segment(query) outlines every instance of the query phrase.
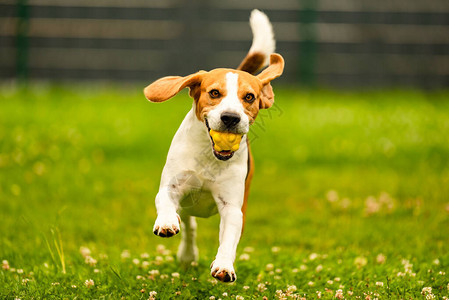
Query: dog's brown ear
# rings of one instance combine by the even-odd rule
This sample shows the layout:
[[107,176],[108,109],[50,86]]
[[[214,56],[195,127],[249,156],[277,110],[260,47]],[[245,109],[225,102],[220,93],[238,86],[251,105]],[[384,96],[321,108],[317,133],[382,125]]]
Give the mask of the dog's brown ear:
[[263,85],[265,85],[272,81],[274,79],[282,75],[284,67],[284,60],[282,56],[278,54],[274,53],[270,55],[270,65],[264,70],[259,74],[257,76],[261,81]]
[[269,83],[262,87],[260,96],[259,109],[267,109],[271,107],[273,105],[274,101],[274,93],[272,87],[270,83]]
[[184,77],[176,76],[170,76],[161,78],[151,84],[144,89],[144,94],[146,98],[150,101],[155,102],[162,102],[167,100],[173,97],[179,92],[186,87],[192,87],[197,86],[201,83],[203,75],[206,71],[200,71],[198,72]]
[[274,95],[272,87],[270,83],[272,80],[278,77],[282,74],[284,67],[284,60],[281,55],[277,54],[271,54],[270,59],[270,65],[263,71],[257,76],[261,81],[263,85],[260,96],[259,109],[265,109],[269,108],[273,105],[274,101]]

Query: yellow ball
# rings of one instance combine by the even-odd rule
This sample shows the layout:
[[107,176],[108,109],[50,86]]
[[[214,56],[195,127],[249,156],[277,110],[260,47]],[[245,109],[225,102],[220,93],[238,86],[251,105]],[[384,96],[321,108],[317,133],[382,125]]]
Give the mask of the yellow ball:
[[224,132],[220,132],[212,130],[210,130],[210,134],[214,142],[214,149],[219,152],[222,151],[230,151],[234,152],[238,150],[241,140],[242,136],[243,135],[239,134]]

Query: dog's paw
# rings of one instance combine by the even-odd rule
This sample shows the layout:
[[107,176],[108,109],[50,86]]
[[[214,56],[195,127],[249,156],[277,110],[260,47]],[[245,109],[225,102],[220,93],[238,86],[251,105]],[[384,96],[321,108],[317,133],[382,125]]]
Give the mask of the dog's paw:
[[176,235],[180,230],[180,216],[175,213],[170,215],[166,214],[162,215],[158,215],[153,228],[153,233],[161,237],[170,237]]
[[223,282],[234,282],[237,278],[233,265],[231,261],[225,260],[216,259],[211,265],[211,275],[215,278]]

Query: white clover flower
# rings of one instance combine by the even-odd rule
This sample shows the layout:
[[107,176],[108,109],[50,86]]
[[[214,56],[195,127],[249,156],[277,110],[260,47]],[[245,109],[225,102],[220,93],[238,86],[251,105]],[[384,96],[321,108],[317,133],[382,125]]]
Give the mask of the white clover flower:
[[276,246],[275,246],[271,248],[271,251],[276,254],[277,253],[279,253],[281,249],[280,247]]
[[336,278],[335,276],[334,281],[339,282],[341,281],[341,278],[337,277]]
[[147,261],[143,261],[141,266],[143,267],[141,268],[148,268],[150,265],[151,264]]
[[438,258],[434,260],[433,263],[433,264],[438,265],[440,264],[440,262]]
[[123,259],[130,258],[131,254],[130,254],[129,250],[123,250],[121,254],[121,258]]
[[245,247],[243,251],[249,253],[255,252],[253,251],[256,250],[252,247]]
[[166,249],[165,245],[161,244],[159,244],[156,246],[156,250],[159,254],[163,254],[163,253]]
[[215,296],[211,296],[210,295],[209,300],[215,300]]
[[227,291],[226,293],[225,291],[222,295],[223,297],[227,297],[228,295]]
[[94,269],[93,272],[96,273],[100,273],[100,270],[98,269]]
[[361,268],[365,266],[366,264],[367,266],[367,262],[368,262],[366,258],[361,256],[355,258],[354,263],[357,267],[357,268]]
[[386,256],[381,253],[376,256],[376,261],[378,264],[382,264],[385,263],[386,259]]
[[339,299],[343,299],[344,298],[343,293],[344,292],[340,289],[336,291],[335,298]]
[[327,283],[327,284],[332,285],[334,282],[332,280],[328,280]]
[[53,286],[58,286],[61,284],[58,282],[54,282],[50,284]]
[[424,287],[422,290],[421,294],[425,295],[426,294],[431,294],[432,292],[432,287]]
[[353,295],[353,292],[352,291],[348,291],[347,294],[351,296]]
[[138,265],[140,264],[140,260],[136,258],[135,257],[132,261],[133,264]]
[[321,295],[321,291],[316,291],[317,297],[317,298],[321,298],[322,294]]
[[244,297],[239,295],[237,295],[235,299],[238,300],[244,300]]
[[309,260],[313,261],[314,260],[318,258],[320,256],[316,253],[311,253],[309,256]]
[[250,259],[250,255],[246,253],[244,253],[239,256],[239,260],[246,261],[248,261]]
[[243,288],[245,291],[251,288],[248,286],[243,286]]
[[161,276],[160,274],[160,279],[164,279],[162,280],[167,279],[170,277],[166,274],[162,274]]
[[315,283],[311,281],[310,281],[309,280],[308,285],[311,287],[315,285]]
[[75,289],[78,287],[75,285],[71,285],[72,288]]
[[284,300],[284,299],[286,300],[287,298],[285,294],[282,290],[276,290],[275,294],[275,298],[280,300]]
[[300,270],[303,271],[307,270],[309,268],[305,265],[303,264],[301,265],[300,266]]
[[334,190],[330,190],[326,193],[326,197],[328,201],[332,203],[333,202],[339,201],[337,200],[339,199],[338,192]]
[[86,256],[85,257],[85,263],[91,266],[95,266],[97,264],[97,260],[88,255]]
[[192,261],[191,264],[192,267],[197,267],[198,266],[198,262],[194,261]]
[[319,272],[323,270],[323,266],[321,264],[317,266],[315,270],[317,272]]
[[279,274],[282,273],[282,269],[278,268],[274,271]]
[[10,268],[9,262],[7,260],[3,260],[2,263],[2,269],[7,270],[11,269]]
[[23,274],[24,273],[23,269],[17,269],[17,273],[19,274]]
[[266,285],[264,283],[260,283],[259,285],[258,283],[257,290],[260,292],[265,292],[263,291],[267,290]]
[[266,265],[265,269],[266,271],[270,271],[274,270],[274,265],[271,263],[270,263]]
[[23,279],[22,280],[22,285],[27,285],[27,283],[31,280],[27,278]]
[[91,279],[89,279],[84,282],[85,286],[89,288],[95,285],[94,281]]
[[149,274],[153,276],[156,276],[160,274],[160,271],[156,269],[155,269],[148,271]]
[[150,298],[149,296],[149,299],[154,300],[156,298],[157,292],[155,291],[151,291],[149,294]]
[[82,246],[81,246],[79,250],[82,256],[84,257],[89,256],[91,255],[91,251],[88,247]]
[[180,278],[180,274],[177,272],[175,272],[170,275],[174,278]]
[[289,286],[287,288],[287,292],[292,293],[294,293],[297,289],[298,288],[294,285]]
[[376,282],[376,286],[378,286],[383,287],[384,285],[384,283],[382,282]]
[[146,253],[142,253],[140,256],[142,259],[146,259],[150,257],[150,255],[149,254],[145,252]]

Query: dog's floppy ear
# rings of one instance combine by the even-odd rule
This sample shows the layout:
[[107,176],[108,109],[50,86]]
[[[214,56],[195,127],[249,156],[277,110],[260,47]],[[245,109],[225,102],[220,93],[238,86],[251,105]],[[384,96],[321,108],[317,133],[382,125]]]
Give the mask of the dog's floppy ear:
[[270,82],[281,75],[283,71],[284,67],[284,60],[281,55],[277,54],[271,54],[270,59],[270,65],[256,77],[261,81],[263,85],[260,96],[259,109],[265,109],[270,108],[274,102],[274,94]]
[[270,83],[268,83],[262,88],[260,96],[259,109],[267,109],[269,108],[273,105],[274,101],[274,93],[272,87]]
[[263,85],[265,85],[270,82],[274,79],[282,75],[284,67],[284,60],[281,55],[274,53],[270,55],[270,65],[264,70],[259,74],[257,76],[261,81]]
[[184,77],[178,76],[170,76],[161,78],[151,84],[144,89],[144,93],[146,98],[150,101],[155,102],[162,102],[167,100],[173,97],[179,92],[186,87],[190,87],[191,88],[197,86],[201,83],[203,74],[207,72],[203,71],[200,71],[198,72]]

